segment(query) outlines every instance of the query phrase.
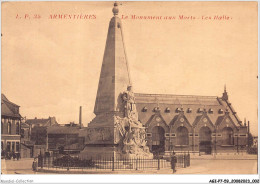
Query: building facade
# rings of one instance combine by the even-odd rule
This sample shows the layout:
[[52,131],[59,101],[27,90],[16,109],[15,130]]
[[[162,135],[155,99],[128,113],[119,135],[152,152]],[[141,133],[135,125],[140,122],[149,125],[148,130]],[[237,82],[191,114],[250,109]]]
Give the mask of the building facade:
[[[34,142],[35,145],[46,145],[47,143],[47,128],[53,126],[57,126],[58,124],[55,117],[51,117],[44,119],[45,118],[40,119],[36,117],[33,119],[28,119],[24,122],[30,127],[28,128],[24,128],[23,132],[25,132],[25,137],[29,138],[29,142],[30,141]],[[29,133],[29,134],[27,137],[26,134]]]
[[48,151],[55,153],[57,153],[61,151],[65,153],[78,153],[84,149],[85,143],[85,135],[87,134],[87,130],[86,128],[82,128],[79,124],[72,123],[61,126],[54,126],[50,127],[47,129],[48,139],[48,143],[47,147]]
[[47,131],[48,127],[54,126],[58,126],[58,124],[55,117],[42,118],[38,118],[36,117],[33,119],[26,119],[24,123],[22,123],[21,128],[21,156],[24,157],[36,157],[38,154],[43,153],[47,151]]
[[136,100],[136,104],[140,120],[146,128],[146,136],[147,142],[152,152],[162,152],[173,151],[177,152],[186,151],[205,154],[228,152],[237,152],[246,150],[248,133],[246,123],[243,124],[228,99],[228,95],[225,89],[222,97],[212,96],[199,96],[177,95],[140,94],[135,94]]
[[20,143],[21,135],[20,137],[21,129],[21,116],[19,112],[19,106],[12,102],[8,100],[4,94],[1,94],[1,152],[3,156],[7,153],[13,152],[16,153],[20,153]]

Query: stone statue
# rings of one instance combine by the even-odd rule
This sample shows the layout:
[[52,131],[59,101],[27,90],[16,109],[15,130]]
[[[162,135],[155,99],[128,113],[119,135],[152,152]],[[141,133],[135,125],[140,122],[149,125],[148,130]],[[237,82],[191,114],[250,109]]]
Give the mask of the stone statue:
[[122,153],[124,156],[135,157],[145,157],[152,158],[152,154],[150,153],[149,149],[146,145],[145,134],[145,130],[142,124],[138,119],[138,115],[135,104],[135,99],[134,94],[132,91],[132,87],[128,86],[126,91],[122,94],[122,98],[124,105],[124,110],[123,108],[124,115],[123,119],[117,116],[116,119],[116,124],[115,124],[121,136],[121,141],[120,146]]
[[128,118],[135,119],[133,120],[138,120],[137,112],[136,109],[134,93],[132,91],[132,86],[128,86],[126,91],[123,93],[122,97],[124,104],[124,116]]

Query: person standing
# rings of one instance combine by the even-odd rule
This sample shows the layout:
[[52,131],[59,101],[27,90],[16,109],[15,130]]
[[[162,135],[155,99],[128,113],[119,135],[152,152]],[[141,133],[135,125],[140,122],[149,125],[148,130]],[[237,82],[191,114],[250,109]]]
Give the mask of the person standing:
[[42,157],[41,152],[38,156],[38,167],[39,167],[43,168],[43,155]]
[[17,154],[17,160],[19,160],[21,156],[19,152]]
[[175,152],[173,151],[171,159],[171,167],[173,171],[174,174],[176,172],[176,168],[177,158],[175,155]]

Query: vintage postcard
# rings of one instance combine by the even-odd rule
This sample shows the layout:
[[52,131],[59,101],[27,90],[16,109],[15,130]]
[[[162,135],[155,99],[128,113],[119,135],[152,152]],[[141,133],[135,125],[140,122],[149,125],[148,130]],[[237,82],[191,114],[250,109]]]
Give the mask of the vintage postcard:
[[214,177],[206,181],[212,183],[234,182],[259,183],[258,170],[258,3],[242,1],[238,2],[185,2],[119,1],[43,2],[29,1],[25,2],[5,1],[1,5],[1,162],[2,182],[8,182],[8,176],[13,174],[41,176],[50,174],[61,175],[79,174],[83,177],[90,174],[151,174],[155,175],[166,174],[173,178],[183,174],[200,175],[244,174],[255,176],[254,180],[248,177],[241,179],[218,180]]

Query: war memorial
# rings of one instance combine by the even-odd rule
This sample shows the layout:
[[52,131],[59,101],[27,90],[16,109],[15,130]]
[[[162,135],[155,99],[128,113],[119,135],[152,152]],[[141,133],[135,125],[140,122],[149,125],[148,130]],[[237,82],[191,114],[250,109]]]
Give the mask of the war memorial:
[[[218,96],[184,95],[135,93],[130,70],[123,33],[123,25],[119,15],[119,6],[116,1],[112,10],[113,16],[110,20],[99,79],[94,109],[95,117],[88,123],[87,127],[82,126],[81,107],[78,125],[72,123],[67,127],[55,126],[48,130],[46,141],[46,150],[40,150],[33,159],[33,167],[32,172],[38,172],[66,174],[112,174],[117,172],[134,174],[140,171],[144,173],[172,174],[176,168],[180,169],[179,173],[196,173],[208,173],[207,163],[212,173],[221,173],[224,165],[230,161],[222,161],[230,159],[234,167],[239,159],[243,160],[239,164],[250,162],[249,168],[256,159],[246,153],[248,148],[249,122],[241,121],[231,102],[225,84],[223,94]],[[191,158],[194,167],[188,171],[184,171],[191,163]],[[162,19],[159,17],[148,17],[148,19]],[[76,145],[80,145],[80,149],[75,150]],[[77,139],[81,140],[79,142],[71,141]],[[173,169],[172,161],[176,162]],[[226,169],[223,173],[229,173]],[[216,163],[221,166],[215,167]],[[6,99],[5,102],[12,103]],[[141,17],[134,17],[135,20]],[[6,126],[6,130],[11,129]]]
[[107,157],[114,156],[118,158],[123,157],[133,158],[134,157],[143,157],[152,158],[152,153],[159,153],[167,154],[173,151],[178,152],[188,151],[191,153],[202,154],[242,152],[246,150],[248,129],[247,122],[242,123],[228,99],[228,95],[225,87],[222,97],[214,96],[171,95],[151,94],[144,94],[134,93],[133,90],[123,36],[122,23],[118,16],[119,10],[116,2],[112,11],[114,15],[110,20],[103,60],[98,87],[94,111],[96,116],[88,125],[88,133],[86,137],[86,147],[80,154],[85,157]]
[[146,144],[145,136],[146,138],[145,128],[139,120],[136,105],[135,93],[132,90],[132,86],[125,48],[122,29],[122,24],[120,18],[117,16],[119,11],[117,2],[116,4],[115,2],[113,10],[114,17],[110,20],[105,49],[98,87],[94,111],[96,116],[88,125],[88,132],[85,150],[80,154],[86,158],[93,157],[109,157],[114,156],[118,158],[123,157],[131,158],[142,157],[152,158],[153,156]]

